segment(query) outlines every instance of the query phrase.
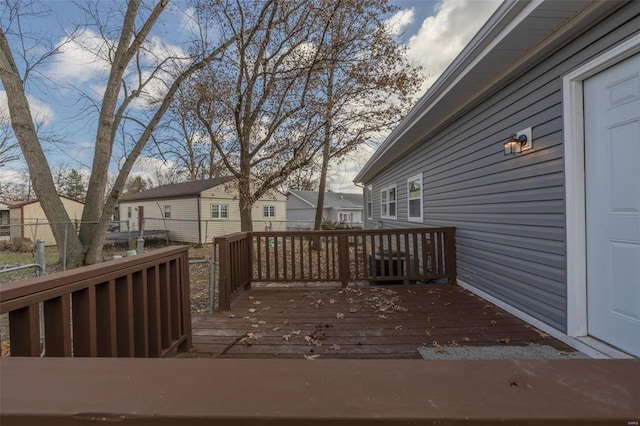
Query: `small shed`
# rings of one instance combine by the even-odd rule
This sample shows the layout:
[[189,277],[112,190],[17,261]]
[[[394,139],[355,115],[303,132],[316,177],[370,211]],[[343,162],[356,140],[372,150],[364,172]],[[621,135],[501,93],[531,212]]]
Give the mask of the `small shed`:
[[[52,246],[56,244],[49,222],[39,201],[34,200],[11,205],[9,206],[10,238],[12,240],[19,238],[29,240],[34,242],[38,239],[43,239],[45,246]],[[84,203],[63,196],[59,196],[71,221],[79,226],[81,220],[84,207]]]

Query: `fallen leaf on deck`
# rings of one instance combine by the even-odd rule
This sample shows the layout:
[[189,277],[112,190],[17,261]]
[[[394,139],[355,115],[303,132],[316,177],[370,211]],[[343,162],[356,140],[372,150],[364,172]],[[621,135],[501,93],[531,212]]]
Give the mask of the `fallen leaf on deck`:
[[336,351],[341,349],[339,345],[335,344],[334,343],[331,347],[332,350]]
[[256,311],[256,309],[252,308],[248,309],[248,312],[253,313],[257,312]]
[[533,329],[539,336],[544,337],[549,337],[549,335],[540,330],[536,328],[533,328]]
[[397,330],[402,330],[403,328],[403,326],[401,325],[399,325],[394,328]]
[[243,319],[245,319],[250,320],[250,316],[244,316]]
[[229,318],[235,318],[235,315],[232,314],[227,317]]
[[377,316],[379,317],[377,318],[386,319],[387,317],[387,316],[383,314],[381,314]]
[[336,313],[336,318],[340,319],[343,318],[344,318],[344,314],[342,313]]
[[454,340],[450,342],[449,341],[449,345],[453,347],[457,347],[460,345]]
[[285,334],[287,335],[283,335],[282,337],[285,341],[289,341],[289,340],[292,336],[289,334]]
[[431,332],[427,330],[425,332],[426,337],[427,336],[431,336]]
[[493,308],[493,306],[489,304],[485,305],[484,304],[483,309],[488,309]]
[[433,341],[432,345],[433,345],[436,351],[437,352],[442,353],[440,352],[445,352],[445,348],[441,345],[436,342],[438,341]]
[[470,341],[470,338],[466,337],[463,337],[463,341],[468,342]]
[[443,305],[445,306],[451,305],[451,302],[448,302]]
[[508,338],[504,338],[499,340],[500,343],[509,344],[511,340]]
[[336,300],[334,299],[330,299],[329,302],[331,304],[335,304],[336,302]]
[[245,337],[238,342],[246,346],[249,346],[253,344],[247,339],[249,338]]
[[289,324],[289,320],[287,319],[285,320],[284,320],[283,324],[286,324],[284,325]]
[[306,337],[305,335],[305,341],[310,345],[314,345],[318,347],[323,345],[322,344],[322,343],[318,341],[318,340],[311,336],[307,335]]
[[319,354],[313,355],[309,355],[303,354],[305,358],[305,359],[309,360],[313,360],[317,359],[320,355]]
[[254,301],[253,304],[258,305],[262,304],[262,302],[260,301]]
[[302,330],[295,330],[290,333],[293,335],[300,335],[301,331]]
[[497,321],[493,320],[491,320],[490,323],[493,327],[494,326],[497,324]]
[[273,331],[277,331],[280,330],[280,327],[275,327],[271,330]]
[[257,324],[252,324],[250,325],[254,328],[258,328],[260,326]]
[[266,324],[266,321],[262,320],[258,321],[258,324]]
[[358,309],[356,308],[351,308],[350,307],[349,312],[354,313],[358,312]]
[[254,333],[252,332],[247,334],[247,338],[254,339],[258,339],[262,337],[260,334]]

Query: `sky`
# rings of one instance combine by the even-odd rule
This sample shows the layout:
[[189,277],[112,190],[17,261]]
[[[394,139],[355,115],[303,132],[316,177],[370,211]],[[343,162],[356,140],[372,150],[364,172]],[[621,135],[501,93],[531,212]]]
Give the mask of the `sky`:
[[[40,68],[41,75],[35,75],[27,86],[28,97],[33,113],[46,129],[53,129],[56,137],[65,143],[52,145],[45,151],[53,170],[60,167],[75,168],[88,173],[92,157],[92,141],[95,137],[95,129],[88,113],[95,107],[88,99],[98,98],[104,86],[109,69],[71,44],[66,46],[62,53]],[[409,59],[413,63],[422,66],[425,80],[420,93],[426,91],[497,8],[501,0],[392,0],[400,8],[389,20],[399,43],[407,46]],[[363,147],[354,157],[334,166],[329,175],[329,188],[335,192],[362,192],[352,181],[355,176],[374,151],[374,143]],[[52,45],[58,43],[64,38],[63,29],[68,31],[80,15],[75,4],[70,1],[49,1],[45,3],[56,13],[38,23]],[[155,47],[159,50],[178,50],[182,48],[174,35],[189,29],[184,17],[169,12],[165,26],[160,26],[154,36]],[[20,181],[20,172],[26,168],[22,161],[16,161],[0,169],[0,183],[11,181]],[[150,167],[168,167],[156,159],[143,158],[140,165],[131,173],[149,176],[151,172]],[[0,84],[0,120],[6,120],[7,101],[4,89]],[[113,1],[113,7],[121,7],[123,2]],[[86,93],[86,97],[77,97],[78,90]],[[35,46],[36,50],[47,46]]]

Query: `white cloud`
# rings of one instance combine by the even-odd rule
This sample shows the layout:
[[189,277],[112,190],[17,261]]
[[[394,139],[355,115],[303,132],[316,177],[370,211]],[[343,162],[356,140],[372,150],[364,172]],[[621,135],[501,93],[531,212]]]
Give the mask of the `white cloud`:
[[361,144],[357,150],[346,157],[338,164],[330,164],[330,169],[327,177],[328,187],[334,192],[357,193],[362,193],[362,188],[355,185],[353,181],[355,177],[376,149],[366,144]]
[[411,9],[402,9],[397,12],[385,22],[385,24],[391,33],[395,36],[402,34],[408,26],[414,22],[415,18],[415,11],[412,7]]
[[423,72],[426,78],[422,88],[427,90],[459,53],[501,3],[501,0],[441,0],[436,9],[436,15],[425,18],[418,32],[409,39],[408,43],[410,60],[423,67]]
[[[32,117],[37,124],[48,124],[54,119],[54,111],[50,106],[30,95],[26,95],[28,100]],[[8,105],[8,100],[6,91],[0,89],[0,122],[10,122],[10,117]]]
[[114,49],[114,45],[113,41],[104,39],[92,30],[85,30],[71,41],[66,37],[62,39],[59,43],[61,53],[56,57],[58,59],[52,65],[52,73],[58,81],[76,83],[88,81],[101,75],[108,75],[110,68],[110,64],[108,60],[110,49]]

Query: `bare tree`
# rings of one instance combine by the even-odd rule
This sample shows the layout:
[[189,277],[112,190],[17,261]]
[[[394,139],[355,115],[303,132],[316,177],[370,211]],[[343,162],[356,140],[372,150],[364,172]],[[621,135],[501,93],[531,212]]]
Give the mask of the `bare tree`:
[[19,147],[13,136],[10,123],[7,121],[0,121],[0,168],[1,168],[11,162],[20,159],[19,151]]
[[[6,90],[13,129],[30,171],[35,191],[49,221],[56,241],[67,239],[67,258],[92,263],[101,260],[103,242],[110,217],[134,164],[167,110],[183,81],[215,60],[241,33],[212,45],[205,40],[196,45],[190,54],[169,54],[163,57],[154,56],[149,35],[169,2],[165,0],[158,1],[149,8],[143,7],[140,0],[129,0],[123,8],[114,7],[102,15],[104,10],[97,6],[87,5],[83,10],[85,18],[97,28],[102,39],[97,54],[108,63],[109,72],[103,95],[99,102],[95,147],[85,206],[79,235],[72,231],[65,236],[65,229],[70,220],[56,193],[51,171],[29,109],[26,83],[30,74],[41,64],[54,57],[61,49],[60,44],[46,50],[40,57],[32,58],[24,50],[26,36],[21,30],[20,23],[26,13],[31,13],[39,3],[6,2],[11,13],[4,14],[0,37],[0,77]],[[130,142],[119,164],[120,168],[111,188],[105,197],[109,176],[109,169],[116,140]],[[152,97],[153,86],[161,85],[161,94]],[[135,114],[134,108],[144,105],[145,114]],[[15,56],[7,37],[17,40],[13,45],[17,52]],[[129,125],[137,126],[137,131],[124,129]],[[16,56],[22,62],[19,68],[16,62]],[[120,21],[116,15],[119,11],[122,16]],[[63,250],[63,244],[58,244],[59,249]],[[271,1],[265,1],[265,9]]]
[[333,9],[329,30],[321,49],[325,49],[327,58],[319,73],[319,78],[322,82],[315,93],[315,103],[324,118],[322,130],[322,152],[315,220],[315,229],[321,229],[328,170],[331,161],[339,160],[355,150],[369,139],[387,131],[405,115],[422,81],[419,68],[408,63],[405,50],[397,44],[393,32],[384,20],[395,9],[385,0],[326,0],[325,11]]
[[194,84],[194,90],[199,96],[197,112],[205,131],[218,152],[228,172],[237,179],[240,210],[241,230],[252,230],[251,207],[261,196],[283,184],[292,173],[310,164],[320,147],[317,133],[321,125],[321,117],[310,106],[309,99],[314,86],[317,82],[315,71],[323,59],[317,46],[321,45],[331,17],[323,13],[319,3],[305,0],[275,0],[259,11],[255,11],[255,3],[250,0],[236,0],[223,9],[214,10],[213,17],[235,42],[221,60],[208,69]]

